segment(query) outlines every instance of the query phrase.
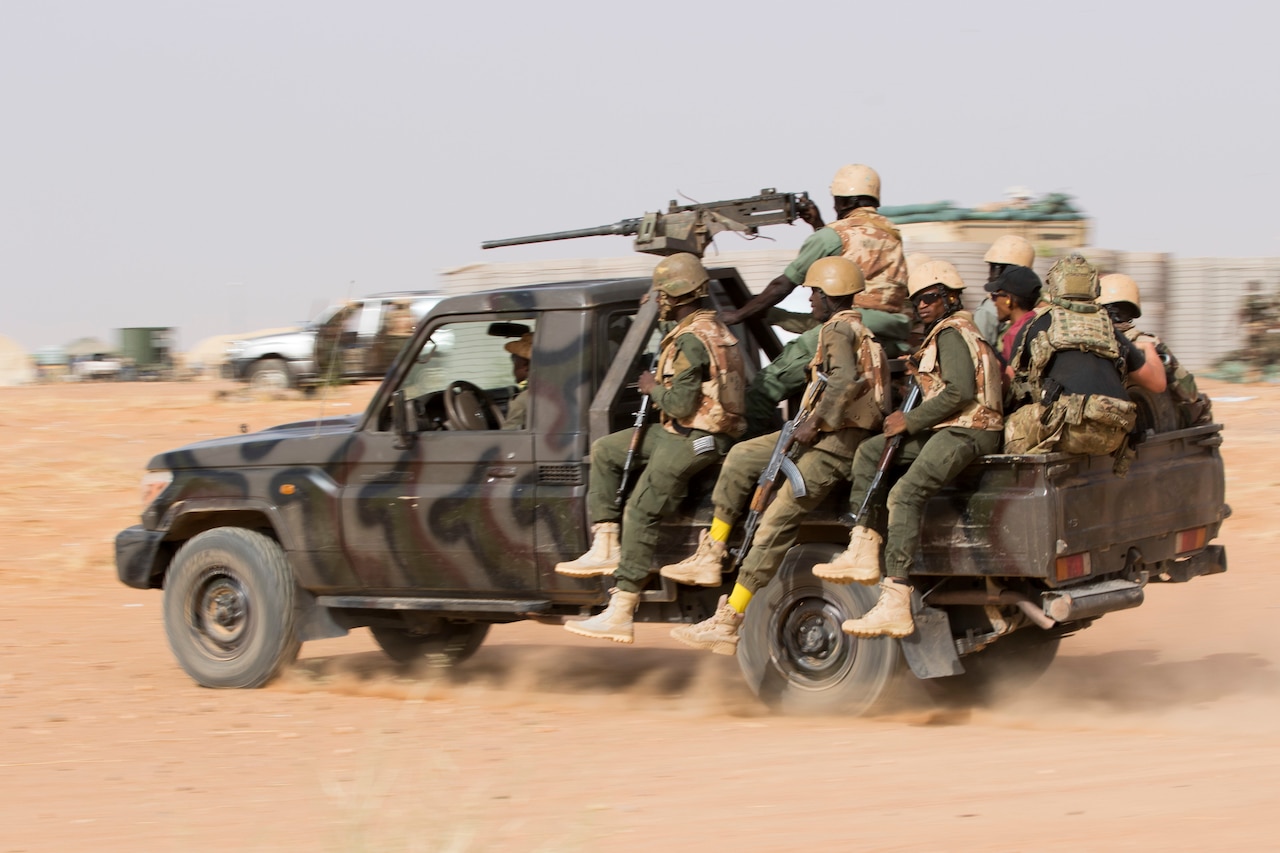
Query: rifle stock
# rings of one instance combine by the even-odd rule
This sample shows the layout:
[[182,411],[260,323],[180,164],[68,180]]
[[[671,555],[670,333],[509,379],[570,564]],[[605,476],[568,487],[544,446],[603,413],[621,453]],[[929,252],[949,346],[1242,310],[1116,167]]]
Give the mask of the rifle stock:
[[806,493],[803,478],[790,457],[794,444],[794,431],[810,416],[827,384],[827,375],[817,372],[807,387],[796,415],[784,424],[769,460],[758,478],[744,526],[742,543],[735,553],[734,570],[739,569],[752,542],[761,516],[771,500],[777,485],[779,473],[785,475],[792,484],[794,495],[802,498]]

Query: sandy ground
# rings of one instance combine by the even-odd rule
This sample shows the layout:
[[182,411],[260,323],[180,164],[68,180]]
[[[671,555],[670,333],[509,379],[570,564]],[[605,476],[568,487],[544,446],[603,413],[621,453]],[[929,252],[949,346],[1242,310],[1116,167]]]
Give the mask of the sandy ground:
[[372,386],[345,389],[325,401],[217,397],[212,383],[63,385],[0,390],[0,579],[4,592],[0,663],[0,850],[406,850],[441,851],[738,850],[1179,850],[1280,848],[1274,812],[1280,773],[1280,578],[1270,566],[1279,548],[1280,464],[1274,451],[1280,386],[1206,384],[1226,432],[1228,499],[1236,512],[1224,530],[1231,571],[1183,585],[1154,585],[1140,609],[1111,615],[1068,641],[1047,676],[1028,691],[1000,696],[989,705],[941,710],[911,686],[897,705],[874,717],[801,719],[772,716],[745,690],[733,660],[677,647],[661,626],[642,626],[632,648],[578,639],[551,625],[499,626],[473,660],[452,674],[398,672],[365,633],[305,645],[297,667],[263,690],[217,692],[196,687],[175,664],[163,636],[160,592],[129,590],[114,579],[114,533],[138,520],[138,475],[152,454],[189,441],[362,407]]

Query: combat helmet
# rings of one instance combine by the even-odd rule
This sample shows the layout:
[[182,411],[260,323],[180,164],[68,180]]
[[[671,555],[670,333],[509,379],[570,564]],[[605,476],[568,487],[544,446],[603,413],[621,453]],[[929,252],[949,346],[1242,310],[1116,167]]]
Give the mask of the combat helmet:
[[1097,299],[1098,303],[1105,306],[1117,303],[1129,303],[1134,309],[1132,317],[1141,317],[1140,293],[1136,282],[1128,275],[1117,273],[1113,273],[1101,277],[1099,281],[1099,295]]
[[840,168],[835,175],[830,187],[831,196],[839,197],[868,196],[880,201],[881,183],[878,173],[870,167],[862,164],[850,164]]
[[1046,289],[1051,301],[1065,300],[1075,302],[1092,302],[1097,299],[1099,292],[1099,283],[1097,271],[1080,253],[1072,253],[1055,262],[1046,276]]
[[852,295],[861,292],[865,289],[865,277],[860,267],[852,261],[841,256],[821,258],[810,265],[805,277],[803,286],[821,290],[826,296],[834,298]]
[[991,264],[1002,264],[1032,267],[1035,260],[1035,250],[1032,244],[1020,236],[1008,234],[1000,237],[992,244],[984,256],[984,262]]
[[664,258],[655,266],[653,274],[653,288],[666,296],[674,303],[688,302],[706,295],[709,276],[698,257],[690,253],[677,253]]
[[929,262],[933,260],[929,255],[917,252],[905,256],[905,260],[908,271]]
[[918,293],[936,284],[941,284],[949,290],[954,291],[960,291],[964,289],[965,285],[954,265],[946,261],[932,260],[917,266],[914,270],[909,270],[908,287],[908,293],[911,298]]

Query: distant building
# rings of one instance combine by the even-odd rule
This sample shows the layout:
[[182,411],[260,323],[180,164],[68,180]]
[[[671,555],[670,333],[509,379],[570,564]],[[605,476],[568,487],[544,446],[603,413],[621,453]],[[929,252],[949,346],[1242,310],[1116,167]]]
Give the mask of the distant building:
[[882,207],[878,211],[896,223],[907,243],[992,243],[1001,236],[1012,234],[1025,238],[1035,246],[1039,255],[1054,255],[1066,249],[1090,245],[1091,221],[1073,205],[1070,195],[1051,193],[1035,199],[1026,188],[1017,187],[1007,190],[1007,200],[967,208],[959,207],[950,201]]

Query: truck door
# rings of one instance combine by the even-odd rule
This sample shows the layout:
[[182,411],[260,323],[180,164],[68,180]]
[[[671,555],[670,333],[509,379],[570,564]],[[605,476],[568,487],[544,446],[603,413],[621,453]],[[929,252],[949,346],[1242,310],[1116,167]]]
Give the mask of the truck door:
[[538,371],[536,323],[530,316],[441,318],[430,331],[407,370],[402,369],[395,390],[403,393],[411,423],[407,442],[393,428],[390,405],[355,438],[346,459],[340,504],[343,545],[364,589],[394,591],[511,592],[537,589],[534,553],[535,470],[531,429],[503,429],[509,402],[516,394],[511,344],[530,332],[533,336],[532,373]]

